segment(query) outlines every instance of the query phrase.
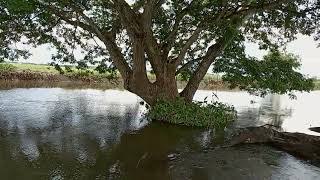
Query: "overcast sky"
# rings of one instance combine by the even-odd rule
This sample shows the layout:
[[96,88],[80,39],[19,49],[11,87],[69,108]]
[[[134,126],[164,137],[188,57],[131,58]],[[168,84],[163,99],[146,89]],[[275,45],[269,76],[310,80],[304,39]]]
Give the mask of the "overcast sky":
[[[313,76],[320,77],[320,48],[317,48],[317,44],[320,42],[315,42],[312,37],[304,36],[299,36],[298,39],[293,42],[290,43],[287,48],[288,52],[290,52],[300,56],[301,60],[302,66],[300,70],[301,72],[310,76]],[[33,55],[27,60],[25,62],[44,64],[51,62],[51,58],[52,50],[51,52],[48,46],[42,46],[40,47],[31,49],[31,51]],[[248,54],[256,57],[260,58],[267,52],[261,51],[259,50],[257,45],[251,43],[247,43],[246,45]]]

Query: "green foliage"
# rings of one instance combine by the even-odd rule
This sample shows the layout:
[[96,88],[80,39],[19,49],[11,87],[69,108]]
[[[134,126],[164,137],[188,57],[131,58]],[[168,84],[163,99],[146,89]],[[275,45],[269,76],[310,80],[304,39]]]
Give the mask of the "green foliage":
[[62,74],[66,73],[64,71],[59,64],[54,64],[54,68],[61,74]]
[[70,66],[64,66],[65,71],[68,73],[72,73],[73,71]]
[[300,73],[296,71],[300,66],[299,58],[291,54],[284,54],[277,51],[271,51],[269,54],[263,57],[263,60],[258,60],[254,58],[250,57],[243,57],[232,61],[226,60],[227,61],[222,60],[216,63],[214,70],[216,72],[222,72],[226,73],[221,77],[224,81],[229,83],[231,88],[239,87],[241,89],[247,90],[252,93],[263,96],[269,93],[277,93],[282,94],[289,93],[289,95],[293,97],[293,92],[297,90],[298,91],[308,91],[312,90],[314,86],[313,79],[306,78]]
[[77,71],[71,74],[81,77],[88,77],[93,74],[93,72],[89,70],[79,70]]
[[82,61],[78,61],[80,62],[77,62],[77,64],[76,68],[79,70],[85,70],[89,68],[86,62]]
[[175,124],[197,127],[216,128],[224,128],[230,122],[235,119],[236,113],[233,107],[222,103],[216,102],[209,103],[205,102],[198,102],[186,103],[183,98],[177,98],[174,102],[166,101],[160,101],[153,106],[148,113],[147,117],[152,120],[157,120],[169,122]]
[[192,72],[190,70],[186,69],[186,70],[181,71],[179,75],[178,74],[178,79],[182,80],[183,81],[188,81],[190,79]]
[[107,64],[103,63],[100,64],[95,68],[96,72],[97,70],[99,74],[103,74],[108,72],[109,68],[109,66]]
[[[209,44],[225,35],[237,34],[242,37],[234,40],[231,44],[242,42],[246,39],[259,43],[261,48],[277,47],[283,43],[294,39],[298,33],[309,35],[315,33],[316,37],[320,37],[319,28],[319,1],[296,0],[279,2],[275,0],[264,1],[258,0],[240,0],[236,1],[202,0],[193,1],[187,0],[173,1],[160,1],[154,8],[151,25],[155,40],[162,45],[173,43],[171,50],[172,55],[177,55],[191,34],[197,26],[202,25],[204,29],[201,35],[188,52],[185,61],[203,56]],[[82,40],[94,40],[95,37],[99,37],[98,33],[85,29],[92,23],[104,33],[111,33],[120,37],[116,40],[121,41],[123,51],[128,61],[132,60],[132,44],[127,37],[123,36],[126,25],[122,23],[121,13],[127,12],[127,10],[119,12],[113,1],[88,0],[84,1],[49,0],[0,0],[0,59],[16,59],[19,55],[27,56],[26,52],[9,46],[13,43],[20,41],[22,36],[28,39],[27,43],[35,46],[49,43],[57,48],[57,55],[54,56],[54,60],[76,62],[73,54],[75,47],[81,47],[84,53],[83,60],[91,62],[96,58],[102,56],[106,57],[110,54],[103,48],[95,43],[88,43]],[[141,13],[147,1],[132,0],[130,5],[136,14]],[[244,12],[248,8],[255,9],[250,16]],[[233,24],[245,20],[239,29]],[[177,35],[172,36],[173,29]],[[272,3],[272,8],[268,7]],[[221,15],[231,15],[226,17]],[[74,12],[78,12],[75,16]]]
[[95,68],[95,72],[96,70],[99,74],[103,74],[108,73],[108,77],[111,79],[113,79],[117,77],[117,69],[111,64],[112,65],[108,65],[104,62],[102,62]]
[[16,70],[17,68],[13,65],[12,64],[0,63],[0,72],[10,72]]

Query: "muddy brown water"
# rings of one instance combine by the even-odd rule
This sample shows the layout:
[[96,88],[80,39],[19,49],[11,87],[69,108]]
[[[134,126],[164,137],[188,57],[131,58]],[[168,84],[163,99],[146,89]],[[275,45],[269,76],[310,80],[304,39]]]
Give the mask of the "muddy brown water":
[[[147,122],[143,115],[146,110],[144,106],[140,105],[140,98],[128,92],[119,90],[70,89],[54,88],[13,88],[0,91],[0,179],[21,179],[26,180],[49,179],[135,179],[139,180],[148,179],[254,179],[320,179],[320,167],[316,166],[270,147],[261,145],[242,146],[229,148],[214,148],[218,136],[211,130],[195,129]],[[306,133],[316,135],[320,134],[309,130],[310,127],[320,127],[320,121],[318,117],[320,97],[320,91],[314,91],[310,93],[297,93],[297,100],[291,100],[285,96],[272,95],[262,98],[251,96],[243,92],[228,92],[198,91],[195,98],[202,101],[205,97],[216,98],[212,93],[216,93],[221,101],[233,104],[238,111],[238,120],[229,127],[227,131],[240,127],[256,126],[268,123],[281,126],[284,131]]]

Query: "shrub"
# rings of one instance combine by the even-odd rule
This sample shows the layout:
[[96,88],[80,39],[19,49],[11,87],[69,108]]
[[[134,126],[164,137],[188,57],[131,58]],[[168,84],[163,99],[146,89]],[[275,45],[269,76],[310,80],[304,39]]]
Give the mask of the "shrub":
[[8,72],[16,70],[16,67],[14,65],[10,64],[2,64],[1,62],[0,67],[0,72]]
[[85,70],[89,68],[86,62],[84,61],[80,61],[78,62],[77,63],[76,69],[77,68],[79,70]]
[[98,65],[95,69],[99,74],[103,74],[108,72],[109,68],[109,66],[103,62],[102,63]]
[[73,74],[78,77],[88,77],[93,74],[93,72],[89,70],[79,70],[73,73]]
[[155,120],[165,121],[170,123],[196,127],[217,128],[223,128],[227,126],[229,122],[233,121],[236,116],[236,112],[234,107],[222,103],[216,102],[209,103],[203,102],[197,102],[187,103],[181,98],[177,98],[174,102],[164,101],[160,101],[154,106],[151,109],[147,114],[148,119]]
[[66,72],[70,73],[74,72],[73,71],[70,66],[66,66],[64,67]]
[[109,65],[108,65],[104,62],[103,62],[97,66],[94,70],[98,72],[100,74],[108,74],[107,77],[109,79],[113,79],[117,78],[117,71],[114,65],[113,64]]

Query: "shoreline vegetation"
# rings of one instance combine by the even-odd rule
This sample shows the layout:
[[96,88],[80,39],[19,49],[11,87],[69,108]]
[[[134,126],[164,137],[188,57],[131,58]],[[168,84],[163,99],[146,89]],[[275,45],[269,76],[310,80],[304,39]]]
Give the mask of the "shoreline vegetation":
[[[0,63],[0,87],[5,88],[24,87],[28,88],[35,87],[51,87],[74,88],[79,88],[84,89],[88,88],[99,89],[109,89],[114,88],[119,89],[123,89],[123,81],[119,74],[112,74],[107,72],[101,74],[94,70],[94,68],[89,68],[85,70],[78,69],[75,67],[71,67],[71,72],[69,68],[64,68],[67,66],[60,66],[65,73],[61,74],[56,70],[54,66],[39,64],[8,63]],[[211,74],[207,74],[200,84],[199,90],[231,90],[228,86],[228,84],[224,83],[219,75]],[[178,76],[177,81],[179,89],[185,88],[187,82]],[[314,81],[315,85],[314,90],[320,90],[320,78]],[[155,75],[149,72],[148,77],[151,82],[155,80]]]
[[[119,74],[112,74],[107,72],[101,74],[94,70],[94,68],[89,68],[85,70],[78,69],[75,67],[67,68],[67,69],[63,66],[60,66],[65,73],[61,74],[56,70],[54,66],[46,65],[31,64],[9,63],[0,63],[0,86],[8,88],[13,87],[52,87],[75,88],[109,89],[111,88],[122,89],[123,80]],[[206,90],[229,90],[228,85],[224,83],[218,75],[207,74],[201,83],[199,89]],[[186,86],[187,82],[178,77],[177,79],[178,87],[181,89]],[[149,72],[148,77],[151,82],[155,80],[155,75]],[[69,68],[69,73],[67,70]]]

